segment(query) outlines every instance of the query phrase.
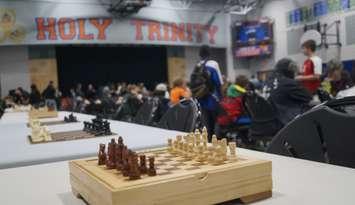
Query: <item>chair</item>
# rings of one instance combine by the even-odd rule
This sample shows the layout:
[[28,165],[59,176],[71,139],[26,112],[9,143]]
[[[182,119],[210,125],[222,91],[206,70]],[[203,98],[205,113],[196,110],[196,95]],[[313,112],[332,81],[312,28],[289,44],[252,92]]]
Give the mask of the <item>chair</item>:
[[254,92],[248,92],[244,97],[243,101],[245,110],[251,118],[251,124],[249,134],[251,138],[256,140],[268,138],[272,138],[279,130],[281,125],[278,121],[276,116],[277,116],[275,111],[271,104],[265,99]]
[[133,121],[138,124],[147,125],[153,125],[154,110],[158,108],[157,107],[159,103],[157,98],[149,98],[140,108],[137,113]]
[[168,110],[163,116],[158,124],[158,127],[166,129],[175,130],[185,132],[191,132],[195,129],[198,122],[199,116],[199,111],[197,103],[193,100],[184,100],[169,109]]
[[354,135],[355,129],[355,116],[351,116],[337,111],[325,106],[320,106],[309,111],[291,122],[276,135],[266,152],[304,159],[321,162],[331,163],[332,164],[351,167],[355,168],[355,139]]
[[355,96],[350,96],[352,97],[346,97],[338,99],[335,99],[325,102],[323,105],[331,108],[338,111],[343,113],[347,113],[353,115],[355,115]]

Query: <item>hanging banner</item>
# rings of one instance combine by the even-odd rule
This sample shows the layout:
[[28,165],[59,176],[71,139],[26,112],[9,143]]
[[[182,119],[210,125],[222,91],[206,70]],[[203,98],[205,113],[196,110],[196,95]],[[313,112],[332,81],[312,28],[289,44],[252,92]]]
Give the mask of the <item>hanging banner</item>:
[[321,17],[335,12],[344,11],[344,12],[355,8],[355,0],[320,0],[322,1],[318,1],[311,5],[295,9],[291,11],[287,12],[286,17],[287,15],[287,22],[288,26],[292,26],[297,25],[308,23],[319,19]]
[[23,45],[46,44],[133,44],[166,45],[195,45],[208,44],[214,47],[226,47],[227,43],[225,39],[225,14],[218,14],[214,17],[212,13],[198,11],[157,9],[158,8],[144,8],[139,13],[128,18],[113,18],[101,5],[57,3],[46,2],[40,3],[33,3],[13,2],[11,3],[0,3],[0,45]]

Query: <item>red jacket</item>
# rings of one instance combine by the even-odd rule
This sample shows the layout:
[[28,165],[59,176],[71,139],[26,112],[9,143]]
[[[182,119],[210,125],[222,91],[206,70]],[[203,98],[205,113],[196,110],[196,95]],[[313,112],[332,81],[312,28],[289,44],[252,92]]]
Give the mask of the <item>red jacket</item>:
[[229,97],[223,98],[220,104],[223,113],[221,113],[217,118],[217,122],[219,125],[226,126],[236,122],[240,115],[242,114],[243,110],[242,96],[238,97]]

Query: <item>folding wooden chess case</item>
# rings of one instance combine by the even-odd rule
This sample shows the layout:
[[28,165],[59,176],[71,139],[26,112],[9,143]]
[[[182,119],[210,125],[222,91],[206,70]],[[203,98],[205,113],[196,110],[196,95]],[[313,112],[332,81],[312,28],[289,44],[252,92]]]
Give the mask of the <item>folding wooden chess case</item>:
[[70,172],[70,180],[73,192],[76,196],[81,197],[91,205],[158,205],[162,204],[177,205],[197,205],[214,204],[241,198],[241,201],[247,203],[270,197],[272,194],[272,161],[254,159],[249,157],[237,155],[237,161],[230,161],[218,166],[213,166],[208,164],[198,165],[196,161],[185,162],[181,157],[171,157],[166,148],[160,149],[138,152],[138,154],[144,154],[148,156],[155,156],[156,161],[157,175],[152,177],[144,176],[140,180],[130,181],[125,178],[116,170],[109,170],[104,166],[98,166],[97,162],[97,158],[86,159],[69,162]]

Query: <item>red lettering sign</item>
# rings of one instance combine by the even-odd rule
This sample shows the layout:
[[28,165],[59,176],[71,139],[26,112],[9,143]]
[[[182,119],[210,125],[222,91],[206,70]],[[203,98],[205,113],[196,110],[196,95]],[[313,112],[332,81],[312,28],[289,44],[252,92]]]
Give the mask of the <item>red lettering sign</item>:
[[[56,25],[56,19],[54,18],[49,18],[45,19],[45,18],[40,17],[35,19],[37,27],[37,40],[48,40],[46,39],[53,40],[57,40],[57,36],[55,27]],[[48,33],[48,39],[46,34],[46,33]]]
[[135,40],[142,41],[146,39],[150,41],[161,41],[184,42],[194,42],[199,43],[203,42],[203,38],[204,36],[208,37],[208,41],[211,45],[216,43],[217,34],[219,30],[217,25],[213,25],[209,26],[201,24],[183,23],[177,23],[161,22],[163,23],[153,21],[137,20],[132,20],[130,24],[135,26]]
[[[37,27],[37,40],[58,40],[58,36],[62,40],[66,41],[67,40],[73,40],[76,38],[79,40],[95,40],[93,39],[102,40],[106,40],[106,32],[108,28],[112,23],[112,19],[106,18],[102,19],[94,18],[89,20],[85,19],[60,18],[58,20],[55,18],[47,18],[39,17],[35,19]],[[93,33],[87,33],[87,26],[93,26],[97,31],[97,36]]]

